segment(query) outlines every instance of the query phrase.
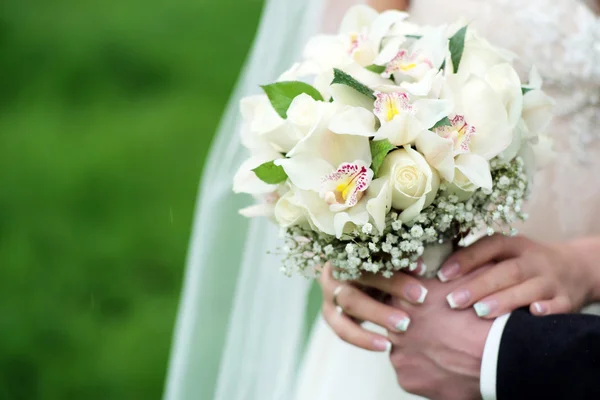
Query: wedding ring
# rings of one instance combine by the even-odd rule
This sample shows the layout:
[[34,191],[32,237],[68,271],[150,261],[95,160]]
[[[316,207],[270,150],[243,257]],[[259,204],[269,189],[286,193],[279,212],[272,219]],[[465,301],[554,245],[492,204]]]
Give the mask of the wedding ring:
[[343,313],[343,308],[338,302],[338,297],[342,290],[344,286],[345,285],[340,285],[334,290],[333,295],[333,303],[336,308],[336,310],[338,313],[339,314]]

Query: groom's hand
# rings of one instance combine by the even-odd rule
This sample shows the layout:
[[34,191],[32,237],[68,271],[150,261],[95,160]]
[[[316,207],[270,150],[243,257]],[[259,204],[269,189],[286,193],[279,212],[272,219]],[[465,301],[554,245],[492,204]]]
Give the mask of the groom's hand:
[[411,323],[407,332],[401,334],[389,333],[393,346],[390,357],[396,371],[399,384],[407,391],[434,400],[460,400],[481,399],[480,390],[480,371],[484,345],[493,321],[478,318],[471,309],[460,311],[451,310],[446,301],[446,295],[464,283],[462,278],[457,281],[444,284],[436,280],[430,280],[423,282],[429,291],[426,303],[417,307],[402,300],[394,299],[392,305],[411,314]]

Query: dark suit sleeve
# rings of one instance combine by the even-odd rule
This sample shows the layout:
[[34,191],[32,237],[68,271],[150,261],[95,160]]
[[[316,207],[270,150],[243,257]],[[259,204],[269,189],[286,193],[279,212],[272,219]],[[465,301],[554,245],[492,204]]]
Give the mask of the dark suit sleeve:
[[524,308],[512,313],[504,329],[500,344],[497,369],[496,391],[498,400],[542,399],[563,400],[600,400],[600,317],[580,314],[559,315],[543,317],[534,317]]

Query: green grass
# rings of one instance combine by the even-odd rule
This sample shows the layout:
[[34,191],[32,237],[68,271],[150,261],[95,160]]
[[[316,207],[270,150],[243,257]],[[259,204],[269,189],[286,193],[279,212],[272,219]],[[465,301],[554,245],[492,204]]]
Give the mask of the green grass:
[[3,0],[0,9],[0,399],[159,399],[162,392],[199,177],[206,153],[226,101],[253,37],[261,7],[260,0],[179,0],[130,0],[46,1]]

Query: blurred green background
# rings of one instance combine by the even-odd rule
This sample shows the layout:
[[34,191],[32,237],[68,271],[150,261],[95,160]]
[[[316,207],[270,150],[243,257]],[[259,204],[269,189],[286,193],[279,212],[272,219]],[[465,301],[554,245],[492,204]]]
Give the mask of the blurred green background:
[[162,393],[199,177],[211,138],[253,38],[262,4],[261,0],[1,0],[0,5],[0,355],[0,399],[159,399]]

